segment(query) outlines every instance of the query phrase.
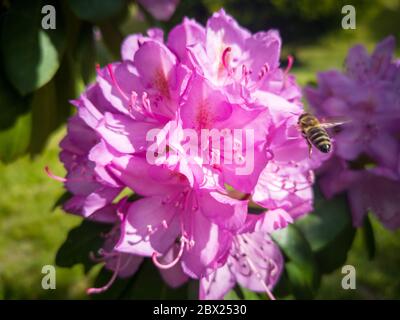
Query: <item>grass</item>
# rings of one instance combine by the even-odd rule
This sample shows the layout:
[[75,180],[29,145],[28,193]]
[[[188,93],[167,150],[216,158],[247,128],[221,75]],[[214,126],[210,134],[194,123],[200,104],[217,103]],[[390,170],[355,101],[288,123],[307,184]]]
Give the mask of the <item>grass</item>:
[[[63,175],[63,169],[58,160],[58,143],[65,131],[61,129],[52,138],[43,154],[32,160],[25,156],[9,165],[0,164],[0,299],[36,299],[41,298],[60,299],[86,298],[85,290],[93,281],[93,273],[85,275],[80,265],[70,269],[56,268],[57,276],[57,290],[45,290],[41,289],[42,269],[44,265],[53,264],[56,251],[65,238],[69,229],[80,223],[80,218],[65,214],[58,208],[53,211],[52,207],[57,198],[64,192],[61,184],[48,178],[43,171],[44,165],[49,165],[54,172]],[[343,276],[340,269],[324,278],[318,295],[319,299],[355,298],[359,299],[384,298],[400,298],[400,281],[398,275],[398,269],[400,265],[400,232],[393,233],[386,230],[377,222],[373,221],[378,249],[374,261],[368,260],[361,235],[357,234],[355,242],[346,263],[355,266],[357,273],[357,290],[343,290],[340,284]],[[300,84],[304,85],[315,80],[315,71],[341,67],[343,60],[349,47],[357,42],[364,42],[370,50],[373,44],[361,30],[347,31],[337,35],[331,35],[312,45],[293,48],[287,48],[287,52],[295,53],[297,60],[293,71],[297,76]]]
[[56,268],[57,282],[57,290],[45,290],[41,289],[42,267],[49,264],[53,265],[56,250],[64,240],[69,229],[80,222],[80,218],[64,214],[59,208],[52,211],[52,207],[55,201],[63,192],[63,188],[61,184],[48,178],[45,174],[43,169],[48,163],[54,171],[63,174],[63,169],[58,160],[58,154],[57,143],[63,133],[62,129],[52,140],[45,152],[34,160],[24,157],[7,166],[0,164],[0,222],[0,298],[11,299],[26,298],[30,299],[45,298],[79,298],[84,297],[84,290],[88,283],[88,277],[84,276],[81,268],[77,267],[70,270],[60,268]]

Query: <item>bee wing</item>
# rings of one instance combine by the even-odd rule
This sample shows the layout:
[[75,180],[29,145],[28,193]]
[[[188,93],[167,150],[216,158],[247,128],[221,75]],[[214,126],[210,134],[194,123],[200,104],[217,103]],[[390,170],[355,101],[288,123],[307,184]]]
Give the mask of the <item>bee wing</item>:
[[327,119],[323,119],[320,123],[323,128],[327,129],[342,125],[351,123],[351,119],[350,119],[343,117],[331,117]]

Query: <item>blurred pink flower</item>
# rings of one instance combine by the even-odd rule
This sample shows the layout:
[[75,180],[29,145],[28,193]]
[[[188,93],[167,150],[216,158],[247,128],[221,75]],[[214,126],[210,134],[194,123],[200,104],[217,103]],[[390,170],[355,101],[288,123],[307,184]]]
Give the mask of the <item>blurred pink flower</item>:
[[307,88],[306,93],[308,100],[318,116],[325,118],[346,117],[347,121],[334,136],[335,156],[322,173],[321,186],[327,196],[332,196],[340,192],[347,191],[352,209],[354,226],[360,226],[367,211],[372,210],[387,228],[394,229],[400,227],[400,216],[395,204],[399,202],[397,190],[400,186],[400,169],[399,165],[400,147],[399,133],[400,107],[400,65],[399,60],[394,60],[395,38],[390,36],[378,44],[370,57],[367,53],[365,48],[359,45],[354,47],[350,50],[346,60],[346,71],[342,73],[338,71],[327,71],[319,74],[318,88]]
[[169,20],[175,11],[178,4],[179,4],[179,0],[137,0],[155,19],[163,21]]

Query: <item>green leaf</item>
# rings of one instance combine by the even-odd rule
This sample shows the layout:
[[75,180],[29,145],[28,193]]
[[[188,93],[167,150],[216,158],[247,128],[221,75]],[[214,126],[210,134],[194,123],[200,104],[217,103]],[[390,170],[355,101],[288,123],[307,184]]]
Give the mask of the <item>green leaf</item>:
[[16,0],[12,2],[10,10],[6,14],[2,28],[1,41],[1,45],[3,57],[3,62],[6,72],[8,78],[15,88],[23,95],[34,91],[49,82],[55,74],[58,69],[65,47],[65,35],[61,15],[56,15],[56,29],[52,29],[46,30],[42,29],[41,22],[44,16],[41,12],[42,6],[46,4],[45,1],[35,0],[28,1]]
[[34,93],[31,107],[32,111],[32,125],[31,138],[29,146],[29,152],[33,155],[42,151],[51,132],[56,129],[58,121],[57,120],[57,103],[55,86],[54,81],[52,81]]
[[[161,277],[158,269],[155,267],[150,259],[145,259],[137,272],[130,279],[117,279],[113,284],[110,289],[103,293],[97,295],[93,295],[93,299],[171,299],[175,300],[180,299],[187,299],[188,295],[188,283],[185,284],[178,288],[170,288]],[[108,282],[113,273],[103,267],[95,281],[94,287],[101,287]]]
[[15,123],[19,116],[29,111],[29,99],[21,97],[15,90],[8,82],[5,77],[3,70],[0,69],[0,131],[11,128]]
[[55,114],[53,126],[55,130],[59,125],[64,124],[67,119],[72,113],[73,108],[69,101],[76,98],[81,88],[83,88],[83,84],[81,78],[77,75],[77,68],[74,63],[71,56],[67,53],[64,58],[61,66],[54,79],[55,84],[56,96],[56,102],[53,111]]
[[352,245],[356,231],[350,224],[338,234],[336,238],[320,251],[316,252],[316,258],[319,268],[320,272],[324,274],[330,273],[340,267],[345,263],[347,259],[347,255]]
[[31,126],[31,113],[25,113],[17,118],[15,122],[14,126],[6,130],[0,132],[0,161],[5,163],[9,163],[25,153],[28,147],[30,138]]
[[89,23],[84,23],[81,28],[76,51],[75,58],[78,63],[79,71],[85,84],[88,84],[93,81],[95,76],[96,54],[96,49],[95,42],[93,34],[93,25]]
[[368,258],[371,260],[375,257],[376,249],[375,239],[373,227],[371,223],[371,221],[368,215],[366,215],[363,225],[362,229],[364,244],[368,254]]
[[314,189],[314,211],[300,219],[295,223],[303,232],[303,233],[309,242],[313,251],[318,251],[330,243],[350,222],[349,210],[346,197],[342,195],[330,200],[325,199],[317,188]]
[[266,300],[265,295],[259,295],[259,294],[255,292],[250,290],[243,287],[241,287],[241,290],[243,294],[244,298],[244,300]]
[[83,264],[85,272],[87,272],[96,264],[90,257],[90,252],[96,253],[102,246],[105,240],[102,234],[109,232],[112,226],[108,224],[98,223],[87,220],[84,220],[80,225],[70,230],[65,241],[59,249],[56,255],[56,265],[63,267],[71,267],[77,264]]
[[290,285],[290,289],[296,298],[301,299],[310,299],[314,297],[320,280],[320,274],[311,248],[308,242],[300,230],[294,225],[290,225],[284,229],[276,231],[272,234],[274,240],[277,242],[284,254],[286,259],[285,268]]
[[51,133],[53,133],[61,124],[65,123],[66,119],[71,115],[72,109],[69,100],[75,97],[80,83],[74,76],[74,65],[71,63],[68,55],[66,55],[60,68],[53,80],[35,92],[32,101],[31,110],[32,108],[32,128],[31,139],[29,147],[29,152],[33,155],[40,153],[44,148]]
[[240,288],[238,287],[240,286],[236,286],[231,290],[224,296],[224,300],[243,300],[243,298],[244,298]]
[[301,230],[311,246],[312,251],[315,253],[319,269],[323,273],[329,273],[342,265],[347,260],[347,253],[351,247],[356,230],[352,227],[350,210],[345,195],[341,195],[329,200],[325,199],[316,187],[314,193],[315,194],[314,211],[296,222],[297,227]]
[[283,270],[283,271],[278,281],[273,290],[273,293],[278,300],[288,297],[291,293],[291,289],[289,280],[288,275],[286,270]]
[[6,163],[10,162],[14,160],[25,153],[29,144],[31,123],[31,115],[29,112],[29,97],[25,98],[19,96],[15,90],[6,80],[1,69],[0,71],[0,161]]
[[119,58],[120,56],[120,47],[123,40],[123,36],[121,32],[119,31],[118,27],[115,23],[109,22],[105,23],[103,23],[99,25],[102,36],[102,39],[107,48],[112,54],[114,58]]
[[71,0],[67,2],[76,16],[83,20],[94,22],[102,21],[108,19],[117,15],[124,8],[125,4],[125,0],[105,0],[101,1],[95,0]]

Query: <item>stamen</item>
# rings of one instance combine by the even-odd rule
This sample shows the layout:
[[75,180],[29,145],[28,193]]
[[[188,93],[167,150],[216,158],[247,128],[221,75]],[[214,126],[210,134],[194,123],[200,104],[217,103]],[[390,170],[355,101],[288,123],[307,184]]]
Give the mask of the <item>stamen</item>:
[[288,54],[287,60],[288,58],[288,64],[284,72],[286,74],[288,74],[292,67],[294,62],[294,60],[293,56],[289,55]]
[[131,115],[135,106],[136,108],[137,94],[136,92],[132,92],[131,95],[130,99],[130,103],[128,105],[128,110]]
[[128,96],[123,91],[120,87],[118,83],[115,78],[115,77],[111,64],[108,64],[107,67],[108,71],[113,83],[117,89],[124,98],[129,101],[130,100]]
[[269,63],[265,63],[261,69],[258,75],[258,79],[259,81],[262,80],[263,77],[269,72],[270,68],[268,64]]
[[153,252],[152,256],[152,260],[153,262],[158,268],[163,269],[169,269],[176,265],[179,261],[183,254],[185,243],[187,243],[187,240],[183,235],[180,239],[180,248],[177,256],[171,263],[165,264],[160,263],[157,259],[158,255],[157,252]]
[[98,294],[108,290],[115,281],[118,275],[119,269],[120,271],[121,261],[121,255],[119,255],[117,259],[117,262],[116,267],[112,276],[108,283],[102,287],[98,288],[90,288],[87,290],[87,294],[91,295],[92,294]]
[[149,100],[147,92],[143,92],[142,97],[143,110],[144,110],[146,114],[152,117],[154,117],[154,116],[151,110],[150,100]]
[[99,74],[100,74],[101,70],[100,64],[97,63],[95,66],[96,70],[96,73]]
[[266,292],[266,293],[270,299],[271,300],[276,300],[276,299],[268,287],[261,275],[258,271],[257,269],[249,257],[246,257],[246,259],[249,265],[252,270],[256,275],[263,287]]
[[287,191],[291,193],[295,193],[301,191],[306,190],[311,187],[309,183],[303,182],[299,183],[295,181],[289,180],[282,178],[281,180],[277,181],[269,181],[268,184],[275,188]]
[[[255,265],[251,259],[246,255],[245,259],[246,259],[248,263],[250,268],[255,274],[264,288],[265,291],[268,296],[271,300],[276,300],[276,299],[268,287]],[[256,243],[249,237],[244,234],[239,237],[239,243],[242,242],[244,243],[244,247],[247,244],[251,246],[257,250],[261,250],[260,249]],[[269,263],[271,263],[273,267],[274,268],[278,268],[276,264],[273,260],[269,259]],[[268,277],[274,274],[272,274],[272,273],[268,272]],[[237,244],[238,248],[241,248],[240,244]],[[262,249],[260,254],[264,254],[263,253]]]
[[63,182],[63,183],[67,181],[67,179],[56,175],[52,173],[48,166],[45,166],[44,171],[45,169],[46,174],[51,178],[57,181],[62,182]]
[[227,47],[223,52],[222,57],[222,61],[223,65],[227,70],[229,67],[229,55],[232,49],[231,47]]

